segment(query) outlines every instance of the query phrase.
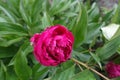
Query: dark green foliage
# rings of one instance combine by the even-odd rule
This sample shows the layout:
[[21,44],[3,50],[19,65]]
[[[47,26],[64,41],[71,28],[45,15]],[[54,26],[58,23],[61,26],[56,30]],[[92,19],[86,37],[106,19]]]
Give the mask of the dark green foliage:
[[[71,60],[69,60],[55,67],[46,67],[39,64],[34,57],[33,53],[33,49],[31,45],[30,44],[29,40],[34,34],[35,33],[39,33],[45,29],[46,28],[53,25],[60,24],[66,26],[73,34],[75,39],[74,42],[74,46],[71,57],[75,58],[85,63],[89,66],[97,70],[102,70],[103,68],[103,72],[99,71],[100,73],[107,74],[104,70],[104,64],[111,58],[118,53],[120,53],[120,33],[118,28],[118,30],[113,37],[109,41],[105,39],[101,31],[101,27],[111,23],[115,23],[120,24],[120,17],[119,19],[120,11],[120,7],[119,5],[117,6],[113,9],[109,11],[105,11],[108,13],[101,14],[100,10],[96,3],[91,4],[89,0],[83,4],[81,0],[0,0],[0,80],[104,80],[101,77],[82,66],[79,65]],[[119,60],[120,58],[116,58]]]

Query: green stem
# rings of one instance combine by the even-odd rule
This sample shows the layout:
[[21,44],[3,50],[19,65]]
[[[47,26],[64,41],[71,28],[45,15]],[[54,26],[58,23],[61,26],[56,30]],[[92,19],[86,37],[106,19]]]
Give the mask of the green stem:
[[81,69],[79,70],[83,71],[82,66],[81,68],[80,64],[77,64],[77,66]]
[[79,61],[74,58],[72,58],[70,59],[77,63],[83,66],[97,74],[106,80],[111,80],[105,76],[94,69],[90,67],[84,63]]
[[79,53],[85,53],[90,51],[88,50],[84,50],[86,51],[82,51]]

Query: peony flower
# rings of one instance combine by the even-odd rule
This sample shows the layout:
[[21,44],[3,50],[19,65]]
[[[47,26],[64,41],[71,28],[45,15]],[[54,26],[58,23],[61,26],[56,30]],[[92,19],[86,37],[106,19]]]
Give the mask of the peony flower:
[[116,64],[112,62],[108,62],[110,63],[106,64],[106,70],[108,74],[109,77],[111,78],[115,78],[120,76],[120,65]]
[[59,25],[55,25],[57,26],[52,26],[48,28],[44,31],[41,33],[34,34],[32,38],[30,40],[33,45],[34,49],[34,53],[35,57],[42,65],[47,66],[56,66],[63,62],[64,62],[70,58],[73,44],[74,40],[74,38],[71,32],[65,28],[66,27]]

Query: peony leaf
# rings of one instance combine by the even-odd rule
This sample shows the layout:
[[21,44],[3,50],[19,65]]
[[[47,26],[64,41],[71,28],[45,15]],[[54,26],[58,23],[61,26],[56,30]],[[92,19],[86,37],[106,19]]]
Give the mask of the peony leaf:
[[14,68],[15,66],[15,71],[18,77],[22,80],[29,80],[31,75],[32,75],[32,71],[30,67],[27,65],[26,58],[23,54],[24,53],[17,53],[17,55],[15,59]]
[[120,53],[120,45],[117,51],[118,53],[119,55]]
[[13,71],[13,68],[7,67],[6,76],[6,80],[18,80],[17,74],[16,76],[14,69]]
[[100,58],[95,54],[91,52],[90,53],[93,58],[97,63],[100,67],[102,70],[102,66],[100,62]]
[[[43,9],[42,5],[43,6],[42,4],[44,3],[44,0],[35,0],[32,6],[32,8],[31,8],[31,16],[30,16],[32,20],[32,23],[37,23],[37,21],[40,22],[40,18],[42,18],[40,17],[40,14]],[[30,27],[32,27],[31,25]],[[45,5],[45,6],[47,6]],[[32,24],[33,25],[33,24]]]
[[104,60],[109,58],[110,57],[114,54],[115,54],[115,53],[119,47],[120,43],[120,36],[117,37],[109,41],[102,47],[97,49],[96,53],[98,56],[99,58],[100,56],[100,60]]
[[55,15],[56,14],[64,11],[69,8],[71,4],[71,0],[53,0],[52,5],[51,9],[50,7],[50,12],[48,12],[52,15]]
[[20,0],[20,4],[19,9],[20,9],[20,13],[25,22],[30,26],[31,22],[31,19],[28,13],[27,14],[27,10],[25,10],[25,8],[23,4],[23,2],[24,1]]
[[6,68],[3,62],[1,60],[0,63],[0,79],[5,80],[5,74]]
[[0,46],[7,47],[17,42],[20,42],[23,38],[24,37],[19,37],[17,38],[9,38],[11,39],[4,38],[0,38]]
[[118,8],[114,10],[116,11],[114,14],[111,20],[112,23],[120,24],[120,17],[119,19],[120,13],[120,4],[116,7]]
[[86,62],[90,60],[91,56],[89,54],[85,54],[80,52],[78,52],[74,50],[72,52],[72,56],[79,59],[81,61]]
[[18,50],[17,47],[13,46],[8,46],[10,47],[0,47],[0,56],[1,60],[3,58],[13,57],[17,51]]
[[30,66],[28,66],[28,64],[26,56],[30,51],[27,50],[31,50],[29,48],[30,43],[28,43],[28,41],[24,43],[19,50],[16,55],[14,61],[14,65],[15,71],[20,80],[29,80],[31,75],[32,75],[32,68],[31,70]]
[[0,17],[0,22],[7,22],[5,18],[4,17]]
[[68,80],[96,80],[96,79],[93,74],[93,73],[90,72],[92,71],[86,70],[83,71],[77,74],[70,79]]
[[88,11],[88,16],[89,14],[88,18],[88,22],[98,22],[99,20],[100,14],[99,10],[100,11],[98,6],[95,2],[92,6],[93,7],[89,10]]
[[68,80],[74,75],[74,71],[75,67],[71,62],[72,61],[68,61],[68,62],[62,64],[64,65],[60,66],[62,67],[57,70],[55,75],[52,75],[54,76],[50,79],[53,80]]
[[49,26],[52,26],[53,25],[52,21],[50,17],[47,13],[48,12],[44,12],[44,15],[42,19],[42,25],[43,27],[42,28],[44,29]]
[[16,22],[15,18],[9,9],[6,5],[3,5],[5,4],[0,1],[0,9],[8,16],[10,20],[14,23]]
[[44,77],[47,76],[48,72],[49,72],[49,68],[41,65],[38,63],[39,64],[35,64],[32,70],[33,72],[33,79],[35,80],[39,80],[37,79],[42,80],[43,80]]
[[108,12],[103,16],[103,20],[101,21],[105,22],[109,21],[113,16],[115,13],[117,7],[115,6],[112,10]]
[[0,36],[3,36],[5,34],[14,34],[20,36],[27,36],[28,35],[26,30],[20,25],[11,23],[1,22],[0,23]]
[[77,24],[73,27],[72,31],[75,37],[74,48],[76,48],[81,45],[84,40],[85,40],[87,32],[87,13],[86,9],[82,3],[80,6],[80,10],[76,23]]
[[89,24],[88,25],[87,34],[86,41],[84,41],[88,43],[92,42],[93,38],[97,36],[99,34],[100,30],[100,29],[103,24],[102,25],[97,23],[91,23]]

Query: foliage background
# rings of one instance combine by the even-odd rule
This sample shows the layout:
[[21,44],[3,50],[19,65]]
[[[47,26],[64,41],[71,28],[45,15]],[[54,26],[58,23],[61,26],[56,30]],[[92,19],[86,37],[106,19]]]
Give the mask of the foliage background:
[[102,9],[103,10],[102,14],[99,7],[96,2],[91,3],[90,0],[85,0],[87,1],[83,3],[81,0],[55,0],[51,1],[47,0],[0,0],[0,79],[3,80],[104,80],[101,77],[82,66],[77,64],[71,60],[69,60],[66,62],[56,67],[46,67],[41,65],[35,60],[32,52],[33,50],[31,45],[30,44],[29,40],[31,36],[35,33],[39,33],[49,26],[59,24],[66,26],[70,31],[72,31],[75,37],[75,41],[72,54],[72,57],[84,63],[100,72],[102,74],[106,76],[108,76],[107,75],[104,69],[106,63],[110,61],[113,61],[117,63],[120,63],[120,46],[119,48],[120,42],[120,29],[118,29],[114,36],[109,40],[106,39],[103,35],[101,28],[109,24],[113,23],[120,24],[120,4],[116,5],[111,9],[110,10]]

